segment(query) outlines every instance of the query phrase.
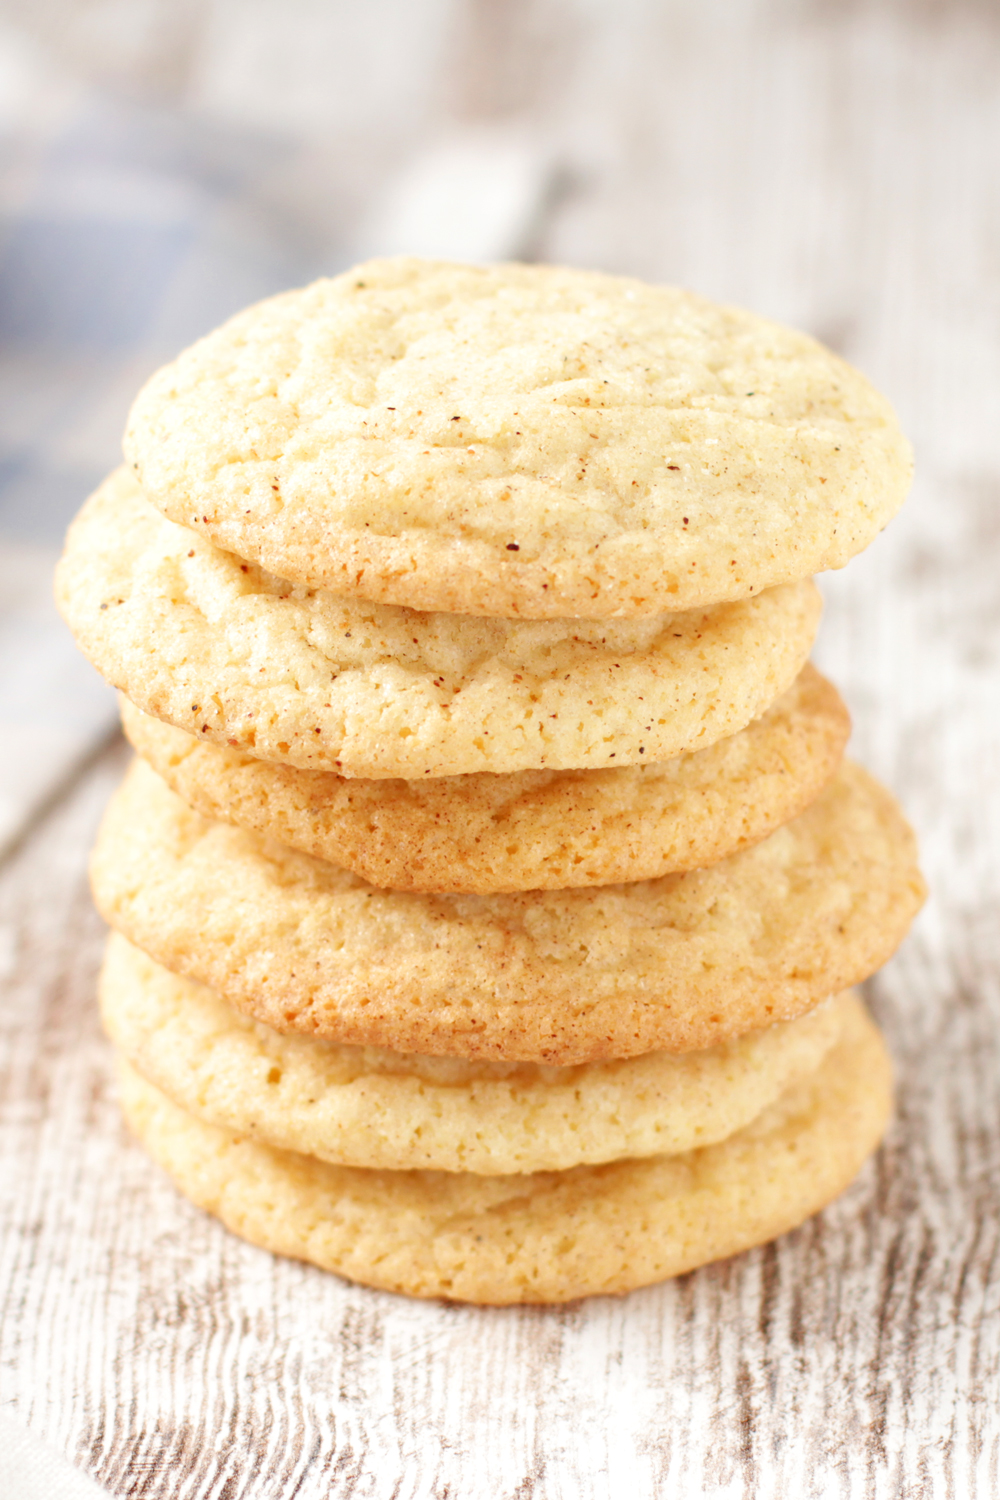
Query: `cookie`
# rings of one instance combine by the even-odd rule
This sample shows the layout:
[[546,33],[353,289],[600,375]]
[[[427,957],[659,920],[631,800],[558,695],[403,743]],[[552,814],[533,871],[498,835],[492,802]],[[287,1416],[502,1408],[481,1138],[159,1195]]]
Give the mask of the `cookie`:
[[191,1115],[241,1136],[334,1163],[360,1167],[502,1174],[556,1170],[589,1163],[683,1151],[727,1138],[751,1121],[794,1082],[812,1072],[839,1037],[848,1014],[861,1003],[851,991],[801,1017],[702,1052],[679,1054],[654,1052],[629,1060],[567,1068],[420,1056],[370,1048],[353,1048],[276,1032],[239,1014],[211,990],[164,970],[118,934],[111,935],[99,988],[105,1028],[116,1048],[140,1073]]
[[132,407],[125,451],[148,495],[168,516],[281,576],[347,594],[427,610],[531,618],[646,616],[733,600],[846,563],[878,534],[905,498],[911,475],[911,454],[887,402],[852,367],[805,335],[683,291],[601,274],[536,265],[483,268],[407,259],[376,262],[251,307],[155,374]]
[[206,742],[151,717],[122,699],[122,726],[134,747],[187,803],[206,816],[233,822],[350,869],[381,888],[484,893],[627,882],[711,864],[762,838],[806,808],[837,770],[849,732],[849,715],[834,687],[808,664],[793,684],[764,715],[735,735],[667,762],[594,771],[541,771],[415,780],[347,780],[334,773],[305,771],[258,760],[247,753]]
[[109,806],[91,863],[94,898],[108,922],[165,967],[209,985],[238,1007],[275,1028],[399,1051],[569,1064],[627,1057],[651,1050],[698,1050],[796,1015],[867,976],[894,952],[923,896],[912,835],[891,796],[861,769],[847,764],[807,811],[760,843],[710,868],[634,884],[487,896],[382,892],[337,867],[195,813],[139,760]]
[[57,578],[57,598],[81,646],[102,673],[141,708],[201,737],[300,768],[334,770],[349,776],[407,778],[543,768],[594,767],[665,759],[726,737],[757,717],[791,684],[809,654],[821,608],[812,582],[790,584],[741,603],[629,621],[518,621],[436,615],[344,598],[277,580],[162,517],[142,496],[126,470],[120,470],[91,498],[71,528]]
[[192,1118],[123,1063],[120,1077],[122,1106],[135,1134],[186,1195],[252,1244],[303,1260],[367,1285],[417,1296],[490,1304],[563,1302],[586,1295],[625,1292],[761,1244],[798,1225],[845,1189],[878,1143],[891,1111],[891,1067],[878,1031],[860,1007],[850,1013],[841,1039],[813,1074],[794,1086],[747,1127],[721,1143],[684,1153],[525,1176],[479,1176],[463,1173],[377,1171],[335,1165],[266,1147]]

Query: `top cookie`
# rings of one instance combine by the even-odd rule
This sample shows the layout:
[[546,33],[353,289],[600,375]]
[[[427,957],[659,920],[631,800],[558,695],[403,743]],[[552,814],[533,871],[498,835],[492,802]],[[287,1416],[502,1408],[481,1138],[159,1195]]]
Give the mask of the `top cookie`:
[[253,306],[189,349],[150,380],[133,407],[124,446],[146,492],[168,516],[285,578],[416,609],[532,618],[641,616],[734,600],[844,563],[869,543],[900,506],[910,481],[911,455],[888,404],[861,375],[806,335],[682,291],[591,272],[523,265],[484,268],[400,258],[374,262]]

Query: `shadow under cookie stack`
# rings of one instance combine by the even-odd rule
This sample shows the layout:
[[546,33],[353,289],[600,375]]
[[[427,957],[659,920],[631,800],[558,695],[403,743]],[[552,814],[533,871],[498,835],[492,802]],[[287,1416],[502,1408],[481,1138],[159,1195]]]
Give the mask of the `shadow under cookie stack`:
[[79,644],[123,695],[123,726],[139,755],[105,817],[91,868],[97,904],[113,928],[100,988],[105,1025],[119,1056],[121,1100],[130,1126],[187,1195],[249,1241],[379,1288],[480,1303],[552,1302],[638,1287],[769,1240],[811,1216],[849,1183],[878,1142],[891,1110],[891,1071],[880,1036],[853,990],[895,951],[923,897],[912,836],[888,792],[842,757],[850,725],[841,699],[807,661],[820,613],[812,573],[844,564],[883,528],[906,494],[910,456],[887,405],[859,374],[805,336],[682,292],[598,274],[522,265],[485,269],[403,259],[378,262],[250,308],[153,377],[132,410],[123,467],[88,501],[70,532],[56,587]]

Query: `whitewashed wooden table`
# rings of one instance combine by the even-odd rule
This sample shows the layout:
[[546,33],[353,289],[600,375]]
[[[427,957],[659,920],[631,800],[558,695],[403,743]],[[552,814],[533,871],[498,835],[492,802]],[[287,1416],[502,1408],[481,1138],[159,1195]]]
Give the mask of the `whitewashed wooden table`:
[[853,752],[898,791],[919,831],[932,897],[902,952],[867,989],[898,1063],[899,1110],[884,1149],[837,1205],[775,1245],[638,1294],[555,1309],[481,1310],[420,1303],[360,1289],[244,1246],[180,1199],[119,1123],[92,997],[102,934],[85,889],[86,850],[124,754],[113,746],[87,769],[0,869],[2,1007],[0,1405],[119,1495],[184,1500],[311,1500],[328,1497],[585,1500],[592,1496],[995,1497],[1000,1493],[1000,188],[1000,12],[990,5],[628,5],[526,4],[459,6],[443,109],[458,117],[515,116],[566,163],[565,189],[537,230],[537,255],[677,281],[814,330],[859,364],[892,396],[917,447],[919,478],[908,508],[861,560],[823,583],[829,606],[816,659],[838,680],[856,716]]

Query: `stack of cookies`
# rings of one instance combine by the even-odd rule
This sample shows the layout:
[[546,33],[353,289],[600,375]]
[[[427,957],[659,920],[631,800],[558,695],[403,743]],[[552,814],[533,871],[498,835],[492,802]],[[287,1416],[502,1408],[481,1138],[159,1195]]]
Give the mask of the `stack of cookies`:
[[381,1288],[482,1303],[549,1302],[640,1286],[764,1241],[801,1222],[843,1189],[878,1142],[890,1109],[890,1069],[879,1034],[852,989],[894,952],[923,897],[911,834],[888,792],[843,758],[849,720],[835,689],[807,663],[820,612],[813,572],[842,565],[880,531],[906,495],[911,463],[889,407],[861,376],[807,337],[686,293],[602,275],[523,265],[485,269],[403,259],[378,262],[251,308],[161,370],[138,397],[126,436],[127,463],[90,499],[71,530],[57,585],[62,608],[84,650],[123,694],[124,729],[139,754],[103,825],[92,866],[97,903],[114,929],[101,984],[105,1024],[120,1057],[122,1102],[132,1127],[187,1195],[251,1241]]

